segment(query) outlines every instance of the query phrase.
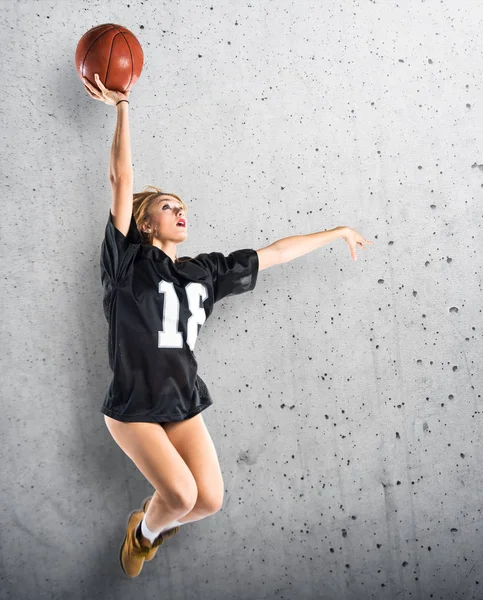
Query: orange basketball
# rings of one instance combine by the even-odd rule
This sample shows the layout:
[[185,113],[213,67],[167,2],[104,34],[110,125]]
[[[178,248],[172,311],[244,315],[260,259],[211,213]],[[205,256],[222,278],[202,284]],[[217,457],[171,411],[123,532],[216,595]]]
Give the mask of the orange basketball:
[[141,74],[144,61],[144,56],[142,48],[136,36],[126,28],[116,24],[109,23],[96,26],[85,33],[78,43],[75,55],[75,65],[80,78],[84,77],[98,90],[93,74],[98,73],[100,80],[107,89],[124,93],[130,90]]

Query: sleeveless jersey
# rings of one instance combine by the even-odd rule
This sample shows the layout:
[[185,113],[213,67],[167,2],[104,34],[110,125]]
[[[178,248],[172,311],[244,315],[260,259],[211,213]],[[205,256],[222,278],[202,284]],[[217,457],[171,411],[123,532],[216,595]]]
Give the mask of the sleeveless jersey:
[[207,387],[198,374],[194,349],[198,335],[205,321],[212,314],[214,303],[226,297],[253,290],[256,284],[259,264],[257,252],[253,249],[237,250],[225,256],[221,252],[202,253],[193,258],[184,256],[175,263],[165,252],[153,245],[143,244],[133,214],[127,236],[123,235],[114,225],[110,210],[100,256],[101,281],[104,289],[103,308],[108,324],[108,347],[109,363],[113,376],[102,405],[101,412],[120,421],[166,422],[186,420],[204,410],[213,403]]

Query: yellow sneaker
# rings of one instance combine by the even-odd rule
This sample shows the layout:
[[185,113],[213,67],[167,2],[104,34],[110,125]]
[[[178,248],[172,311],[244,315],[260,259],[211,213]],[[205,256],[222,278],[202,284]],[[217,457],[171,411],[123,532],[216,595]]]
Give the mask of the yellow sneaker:
[[142,547],[136,535],[136,528],[144,516],[144,511],[136,510],[130,516],[127,523],[126,534],[120,550],[120,560],[121,566],[125,574],[132,578],[138,576],[142,569],[145,559],[164,542],[163,536],[161,534],[156,538],[151,547],[147,548]]

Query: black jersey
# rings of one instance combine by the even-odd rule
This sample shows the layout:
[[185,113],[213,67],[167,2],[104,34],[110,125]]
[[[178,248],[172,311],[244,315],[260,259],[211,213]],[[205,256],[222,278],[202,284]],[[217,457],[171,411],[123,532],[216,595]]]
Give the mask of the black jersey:
[[212,312],[214,303],[226,297],[253,290],[256,284],[259,265],[257,252],[253,249],[236,250],[225,257],[221,252],[202,253],[193,258],[184,256],[175,263],[164,251],[153,245],[143,244],[133,214],[127,236],[123,235],[114,225],[110,210],[100,255],[101,280],[104,290],[103,308],[109,327],[108,351],[113,377],[101,408],[102,413],[122,421],[165,422],[185,420],[201,412],[213,403],[206,385],[198,375],[194,349],[201,327]]

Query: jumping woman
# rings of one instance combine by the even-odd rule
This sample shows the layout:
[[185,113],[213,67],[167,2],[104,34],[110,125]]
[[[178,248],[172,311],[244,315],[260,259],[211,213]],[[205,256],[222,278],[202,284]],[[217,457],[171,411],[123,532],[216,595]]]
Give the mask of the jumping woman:
[[103,307],[109,330],[109,362],[113,377],[101,408],[108,429],[114,440],[155,489],[154,493],[143,502],[142,508],[129,516],[120,553],[120,565],[127,576],[135,577],[141,572],[144,562],[153,559],[158,547],[177,533],[181,525],[202,519],[219,511],[223,502],[224,486],[216,450],[201,413],[213,403],[206,385],[198,375],[194,349],[200,329],[212,312],[215,303],[228,296],[240,294],[254,289],[259,271],[268,267],[287,262],[340,238],[348,243],[352,257],[356,261],[356,247],[371,243],[351,228],[343,226],[327,231],[281,239],[262,249],[239,249],[226,256],[219,252],[201,253],[194,257],[177,257],[177,245],[187,239],[187,207],[177,195],[149,186],[142,192],[133,194],[133,176],[128,115],[130,94],[106,89],[96,73],[97,89],[84,77],[84,86],[91,97],[117,107],[117,122],[111,150],[110,175],[112,202],[100,256],[101,281],[104,289]]

